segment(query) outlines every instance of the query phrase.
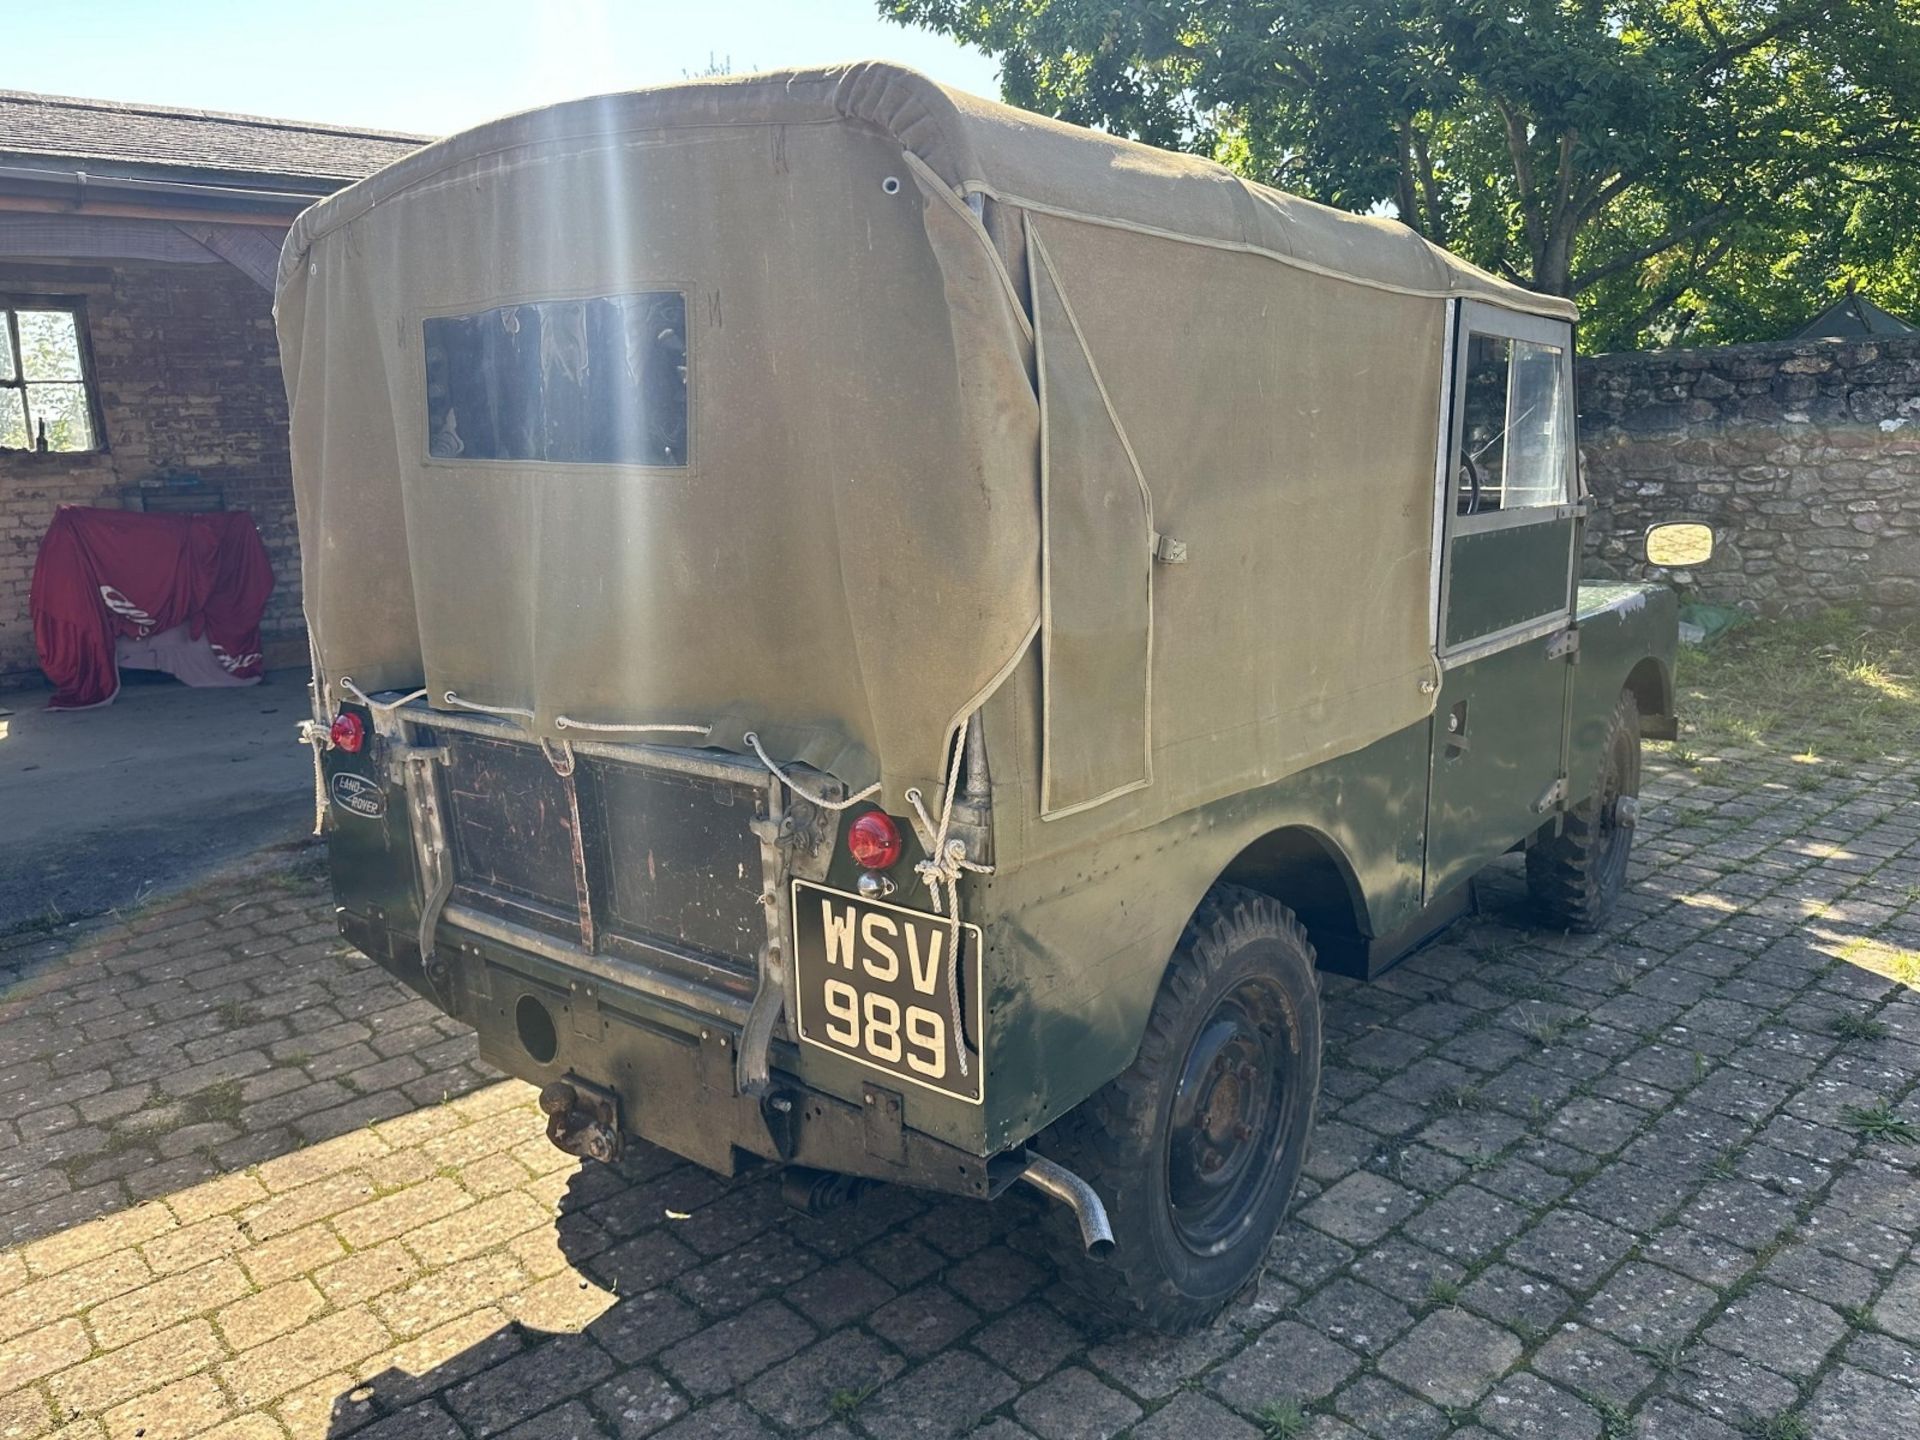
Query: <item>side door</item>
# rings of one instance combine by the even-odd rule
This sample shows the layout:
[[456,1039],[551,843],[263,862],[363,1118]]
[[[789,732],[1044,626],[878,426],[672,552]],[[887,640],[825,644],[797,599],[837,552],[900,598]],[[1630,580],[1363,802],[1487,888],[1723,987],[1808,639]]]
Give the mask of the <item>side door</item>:
[[1431,746],[1425,885],[1428,901],[1459,884],[1553,816],[1565,792],[1566,720],[1575,637],[1572,627],[1580,521],[1574,437],[1571,325],[1474,301],[1461,301],[1455,319],[1448,423],[1443,430],[1438,502],[1442,538],[1435,635],[1442,675]]

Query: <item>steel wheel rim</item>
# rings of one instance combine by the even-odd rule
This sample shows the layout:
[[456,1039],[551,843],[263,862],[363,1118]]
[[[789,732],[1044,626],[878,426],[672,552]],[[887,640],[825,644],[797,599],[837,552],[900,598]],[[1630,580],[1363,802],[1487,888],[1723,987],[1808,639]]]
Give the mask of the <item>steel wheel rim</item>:
[[1201,1256],[1218,1254],[1232,1246],[1254,1222],[1274,1181],[1273,1159],[1283,1151],[1292,1130],[1285,1062],[1294,1049],[1279,992],[1269,981],[1250,977],[1240,980],[1216,1001],[1184,1058],[1175,1092],[1166,1153],[1167,1201],[1175,1233],[1186,1248]]
[[1632,827],[1618,821],[1618,803],[1624,796],[1637,799],[1638,785],[1637,749],[1631,736],[1623,731],[1616,738],[1599,800],[1597,823],[1601,857],[1601,879],[1604,886],[1613,887],[1624,880],[1630,847]]

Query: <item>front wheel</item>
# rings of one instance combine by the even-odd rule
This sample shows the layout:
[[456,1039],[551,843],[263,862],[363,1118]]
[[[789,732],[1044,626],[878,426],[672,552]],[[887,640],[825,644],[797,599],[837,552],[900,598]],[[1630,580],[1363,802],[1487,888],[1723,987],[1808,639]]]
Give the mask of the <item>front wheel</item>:
[[1313,950],[1293,913],[1263,895],[1222,884],[1211,891],[1186,928],[1161,984],[1135,1063],[1049,1130],[1036,1148],[1089,1180],[1107,1204],[1116,1244],[1108,1260],[1090,1260],[1062,1215],[1050,1215],[1065,1276],[1078,1291],[1121,1319],[1169,1333],[1185,1333],[1205,1323],[1256,1276],[1293,1193],[1305,1157],[1320,1082],[1321,1020]]
[[1544,921],[1559,928],[1587,932],[1599,929],[1609,917],[1623,889],[1637,814],[1641,772],[1641,740],[1639,708],[1631,692],[1622,692],[1609,722],[1600,770],[1590,795],[1563,817],[1561,834],[1530,844],[1525,855],[1529,891]]

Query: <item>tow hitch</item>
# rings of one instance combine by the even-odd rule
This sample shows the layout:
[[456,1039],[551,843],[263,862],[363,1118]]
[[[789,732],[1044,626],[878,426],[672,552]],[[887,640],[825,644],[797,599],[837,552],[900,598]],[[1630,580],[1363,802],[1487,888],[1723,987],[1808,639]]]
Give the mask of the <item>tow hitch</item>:
[[607,1164],[618,1159],[623,1145],[617,1095],[570,1075],[546,1085],[539,1094],[540,1109],[548,1115],[547,1136],[561,1151]]

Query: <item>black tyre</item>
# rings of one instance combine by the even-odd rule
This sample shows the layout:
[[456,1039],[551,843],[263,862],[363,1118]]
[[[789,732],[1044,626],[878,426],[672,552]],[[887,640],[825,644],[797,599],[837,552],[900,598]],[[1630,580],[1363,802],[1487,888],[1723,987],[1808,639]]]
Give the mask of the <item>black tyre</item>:
[[1638,706],[1631,693],[1622,693],[1610,718],[1600,770],[1588,797],[1564,816],[1561,834],[1529,845],[1525,856],[1529,890],[1543,921],[1558,928],[1592,932],[1605,923],[1623,891],[1637,814],[1641,772],[1641,738]]
[[1088,1259],[1064,1207],[1049,1207],[1057,1254],[1070,1284],[1104,1310],[1129,1323],[1177,1334],[1203,1325],[1256,1276],[1293,1193],[1307,1150],[1320,1081],[1322,1026],[1313,948],[1293,913],[1268,898],[1236,886],[1216,885],[1191,919],[1165,973],[1134,1064],[1047,1131],[1035,1148],[1089,1180],[1107,1205],[1117,1245],[1105,1261]]

